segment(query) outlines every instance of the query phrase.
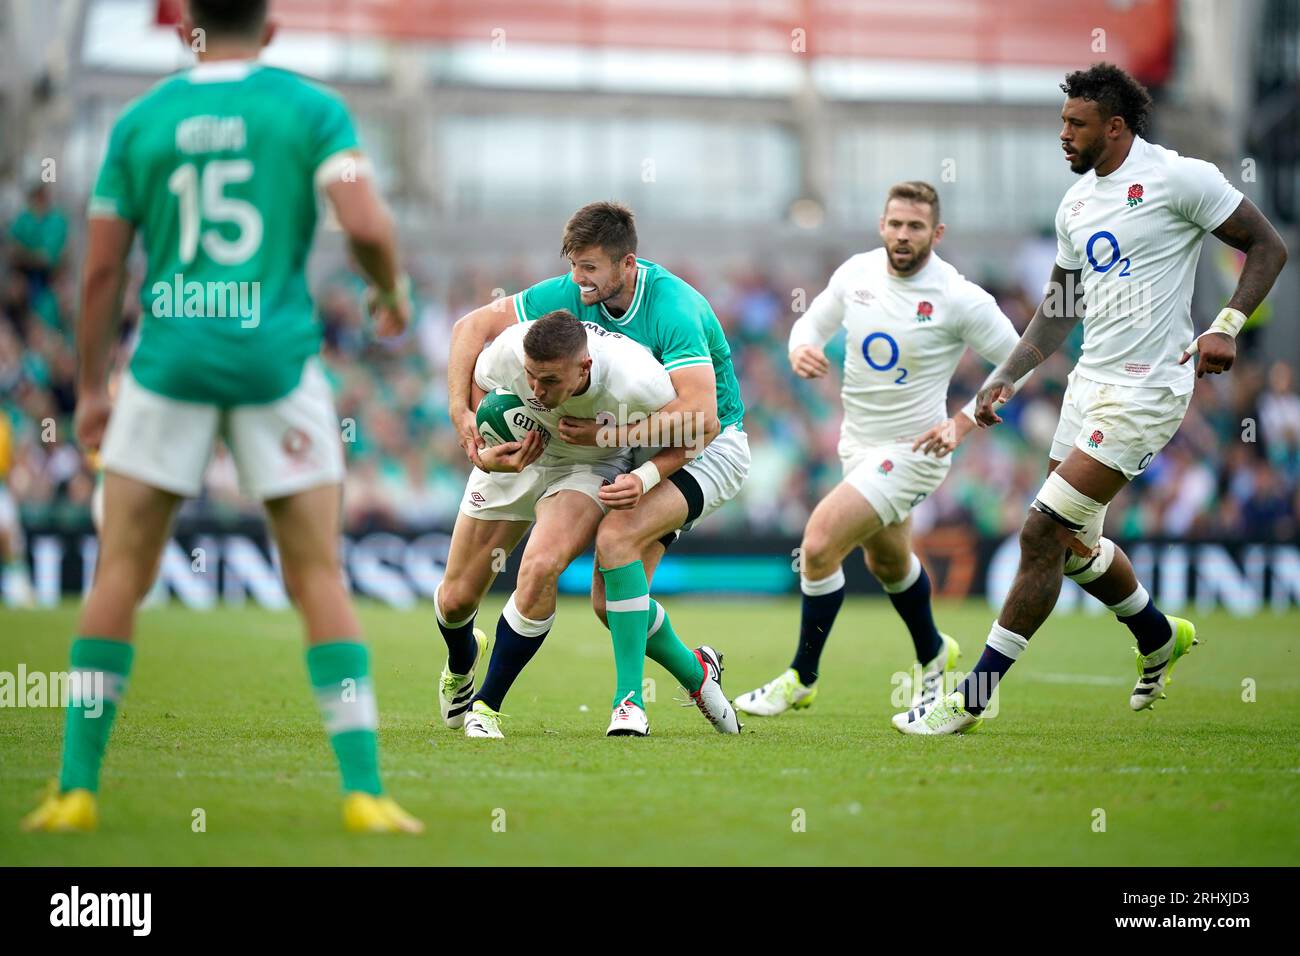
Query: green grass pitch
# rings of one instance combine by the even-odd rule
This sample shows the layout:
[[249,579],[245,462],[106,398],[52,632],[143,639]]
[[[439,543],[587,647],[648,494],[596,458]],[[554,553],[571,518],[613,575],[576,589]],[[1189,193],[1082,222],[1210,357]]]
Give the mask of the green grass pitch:
[[[290,612],[150,610],[140,614],[135,670],[105,763],[98,834],[24,836],[16,825],[56,769],[63,716],[56,710],[0,708],[0,864],[435,864],[448,865],[568,864],[787,865],[835,864],[1296,865],[1300,857],[1300,613],[1241,620],[1217,614],[1197,618],[1204,643],[1178,665],[1169,698],[1152,713],[1132,714],[1126,701],[1135,674],[1129,634],[1107,616],[1062,615],[1048,622],[1001,691],[1001,713],[970,738],[905,739],[890,728],[892,675],[909,664],[910,641],[884,600],[850,599],[824,657],[820,699],[812,709],[772,719],[749,718],[740,738],[720,738],[697,713],[672,702],[681,692],[656,664],[651,738],[604,738],[614,671],[608,638],[581,600],[563,601],[556,629],[506,702],[505,741],[469,740],[437,723],[434,683],[444,655],[428,605],[410,613],[363,606],[381,711],[382,762],[389,791],[429,825],[423,837],[355,837],[341,832],[336,771],[308,689],[297,620]],[[733,697],[776,675],[790,660],[799,609],[796,601],[729,601],[668,600],[677,631],[692,643],[711,642],[726,653],[726,688]],[[64,669],[76,613],[72,605],[48,612],[0,612],[0,671]],[[992,615],[986,605],[938,605],[939,624],[963,643],[967,668],[978,655]],[[490,631],[502,602],[494,596],[479,618]],[[206,815],[206,833],[191,829],[197,807]],[[1253,681],[1255,701],[1242,700],[1246,680]]]

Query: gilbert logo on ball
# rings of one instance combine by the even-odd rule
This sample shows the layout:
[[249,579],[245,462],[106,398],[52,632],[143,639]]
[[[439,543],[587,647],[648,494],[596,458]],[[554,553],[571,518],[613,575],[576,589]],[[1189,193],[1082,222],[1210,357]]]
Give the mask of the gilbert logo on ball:
[[1140,183],[1129,186],[1127,197],[1127,205],[1131,208],[1143,202],[1143,187]]
[[550,433],[529,409],[523,400],[507,389],[496,389],[486,395],[479,405],[476,414],[476,423],[479,433],[489,447],[507,442],[523,441],[531,430],[539,433],[544,445],[550,441]]
[[1104,440],[1104,434],[1099,430],[1094,430],[1088,440],[1089,447],[1096,448],[1100,446]]

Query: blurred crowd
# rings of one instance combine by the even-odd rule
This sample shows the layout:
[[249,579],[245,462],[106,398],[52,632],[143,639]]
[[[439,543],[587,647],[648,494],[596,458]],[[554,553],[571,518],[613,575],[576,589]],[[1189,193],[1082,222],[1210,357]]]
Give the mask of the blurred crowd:
[[[348,530],[449,528],[456,514],[468,466],[447,419],[445,373],[451,326],[457,317],[490,300],[495,289],[518,290],[546,276],[497,262],[458,275],[449,283],[422,278],[419,261],[411,264],[417,287],[417,315],[412,330],[398,343],[379,342],[366,328],[360,281],[344,270],[322,277],[314,291],[324,328],[324,360],[335,391],[349,465],[345,501]],[[1187,420],[1174,441],[1108,510],[1108,533],[1117,537],[1244,537],[1294,541],[1300,528],[1300,399],[1294,369],[1252,350],[1249,330],[1243,337],[1242,357],[1230,374],[1199,381]],[[21,212],[4,223],[0,249],[0,479],[28,525],[78,527],[87,523],[95,478],[73,442],[75,359],[72,330],[76,306],[76,267],[68,246],[70,214],[58,209],[47,186],[30,189]],[[839,373],[811,382],[794,378],[785,356],[796,288],[810,301],[838,262],[826,262],[823,275],[786,275],[743,264],[705,275],[669,258],[661,262],[705,293],[724,325],[741,385],[754,464],[742,495],[707,522],[708,533],[734,538],[750,533],[798,535],[816,501],[838,481]],[[1066,379],[1079,349],[1076,338],[1034,375],[1023,394],[1003,411],[1005,426],[973,433],[959,450],[948,480],[915,514],[919,530],[958,523],[992,536],[1011,533],[1021,525],[1027,503],[1040,485]],[[186,505],[185,514],[229,522],[257,512],[240,494],[233,465],[224,449],[217,449],[202,498]],[[1034,308],[1032,290],[1014,281],[990,289],[1018,328],[1023,329]],[[949,392],[951,407],[958,408],[981,384],[988,366],[968,352]],[[126,362],[138,318],[138,274],[126,294],[126,326],[117,359]],[[834,365],[843,359],[842,336],[830,346]]]

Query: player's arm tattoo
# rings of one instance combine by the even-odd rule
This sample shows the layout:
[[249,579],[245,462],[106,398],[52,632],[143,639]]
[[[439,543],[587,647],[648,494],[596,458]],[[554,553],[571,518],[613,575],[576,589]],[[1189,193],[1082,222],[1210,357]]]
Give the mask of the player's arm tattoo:
[[1270,222],[1249,199],[1244,198],[1232,215],[1213,232],[1214,236],[1226,244],[1245,253],[1246,257],[1236,288],[1226,306],[1250,316],[1267,295],[1288,258],[1285,244]]
[[1083,289],[1080,281],[1081,271],[1064,269],[1055,264],[1047,292],[1022,336],[1010,355],[991,375],[989,379],[1013,383],[1028,374],[1059,348],[1068,336],[1080,317],[1080,299]]

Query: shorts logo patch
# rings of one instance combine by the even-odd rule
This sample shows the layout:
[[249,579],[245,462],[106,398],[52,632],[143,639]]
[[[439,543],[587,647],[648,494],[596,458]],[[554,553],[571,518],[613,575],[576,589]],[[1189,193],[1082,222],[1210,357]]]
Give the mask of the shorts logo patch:
[[927,493],[922,492],[915,495],[911,503],[912,507],[916,507],[927,495]]
[[932,320],[933,310],[933,305],[928,301],[922,301],[917,304],[916,319],[920,323]]
[[1097,448],[1104,442],[1104,434],[1099,430],[1094,430],[1087,441],[1090,448]]
[[1148,452],[1140,461],[1138,470],[1141,471],[1146,469],[1151,462],[1154,456],[1154,452]]
[[283,435],[281,444],[284,452],[291,458],[298,461],[302,461],[306,458],[311,446],[311,439],[306,433],[296,427],[290,427]]
[[888,476],[894,467],[892,460],[887,459],[882,461],[878,468],[878,472],[883,475]]
[[1134,184],[1129,187],[1127,197],[1127,203],[1130,208],[1134,207],[1143,202],[1143,186],[1140,184]]
[[486,498],[480,493],[475,491],[470,494],[470,501],[477,507],[481,506],[486,502]]

